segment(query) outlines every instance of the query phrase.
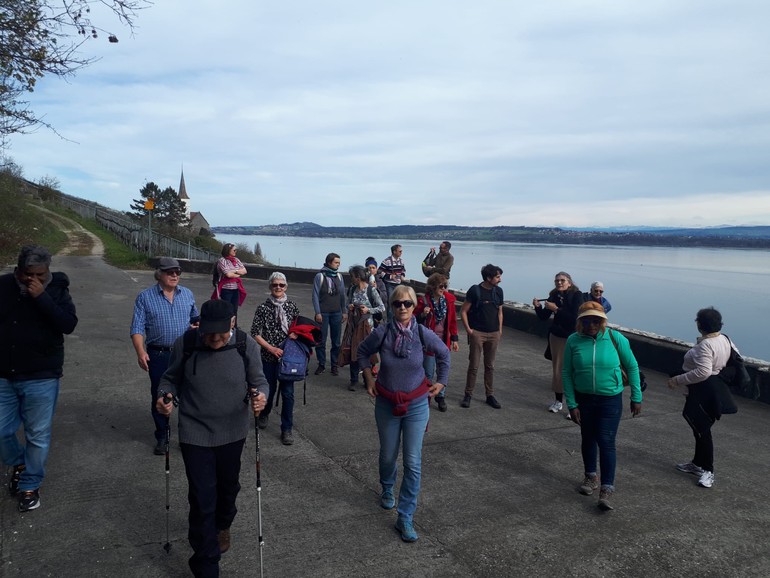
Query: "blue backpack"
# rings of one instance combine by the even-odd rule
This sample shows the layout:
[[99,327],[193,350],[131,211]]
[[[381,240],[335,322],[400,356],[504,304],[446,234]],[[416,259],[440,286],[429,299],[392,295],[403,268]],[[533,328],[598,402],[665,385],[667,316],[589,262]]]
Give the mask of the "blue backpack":
[[308,371],[308,365],[311,349],[299,339],[291,339],[287,338],[282,345],[283,353],[279,363],[278,381],[300,381],[306,378]]

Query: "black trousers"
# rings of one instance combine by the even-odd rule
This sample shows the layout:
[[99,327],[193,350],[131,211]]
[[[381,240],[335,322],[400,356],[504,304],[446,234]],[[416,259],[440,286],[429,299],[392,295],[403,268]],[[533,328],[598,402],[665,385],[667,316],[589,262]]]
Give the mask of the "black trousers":
[[683,416],[692,429],[695,440],[695,452],[692,462],[703,469],[709,471],[714,472],[714,447],[711,429],[721,414],[721,409],[715,385],[722,385],[709,380],[720,379],[712,377],[705,381],[690,386],[688,394],[683,411]]
[[188,481],[189,521],[188,539],[194,553],[188,562],[194,576],[201,578],[215,578],[219,576],[219,566],[220,554],[218,542],[218,531],[230,528],[237,511],[236,498],[240,490],[239,476],[241,465],[241,456],[245,441],[244,439],[223,446],[207,447],[185,444],[180,444]]

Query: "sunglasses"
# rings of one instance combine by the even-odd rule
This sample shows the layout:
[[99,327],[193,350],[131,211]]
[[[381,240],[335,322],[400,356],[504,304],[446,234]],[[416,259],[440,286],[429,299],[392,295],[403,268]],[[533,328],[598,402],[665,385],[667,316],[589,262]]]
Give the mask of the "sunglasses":
[[181,270],[177,269],[172,269],[174,270],[165,270],[164,273],[170,276],[180,276],[181,274]]
[[593,292],[596,293],[603,294],[604,290],[596,289],[594,289]]
[[602,323],[602,319],[597,317],[586,317],[581,320],[583,325],[585,326],[590,325],[599,325]]
[[448,285],[446,284],[440,284],[438,287],[438,288],[443,289],[447,289],[448,287]]
[[272,289],[273,288],[285,288],[286,286],[286,284],[282,283],[275,283],[271,284]]
[[414,302],[410,300],[396,300],[392,302],[392,305],[394,309],[398,309],[402,307],[402,306],[407,309],[410,308],[414,307]]

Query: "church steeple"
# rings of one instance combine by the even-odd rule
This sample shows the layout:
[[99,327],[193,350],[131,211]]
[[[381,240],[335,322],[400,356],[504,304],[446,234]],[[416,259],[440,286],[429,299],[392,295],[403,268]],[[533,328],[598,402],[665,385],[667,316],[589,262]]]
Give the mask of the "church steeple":
[[189,196],[187,195],[184,177],[183,169],[182,168],[181,177],[179,188],[179,198],[182,200],[187,201],[189,200]]
[[189,201],[189,196],[187,195],[184,177],[183,166],[181,172],[181,177],[178,195],[180,199],[184,204],[186,216],[189,218],[190,216]]

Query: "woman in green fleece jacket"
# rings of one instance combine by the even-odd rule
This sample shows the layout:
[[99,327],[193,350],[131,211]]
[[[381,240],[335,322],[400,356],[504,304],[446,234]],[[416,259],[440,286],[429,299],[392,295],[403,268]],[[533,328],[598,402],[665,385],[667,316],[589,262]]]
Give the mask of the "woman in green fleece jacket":
[[[615,438],[622,413],[623,382],[621,368],[627,372],[631,393],[631,413],[635,416],[641,412],[642,396],[638,366],[626,337],[606,327],[607,318],[602,306],[595,302],[588,302],[579,307],[576,332],[567,339],[562,376],[566,401],[573,421],[581,427],[581,450],[584,464],[585,476],[579,491],[585,495],[591,495],[596,489],[600,489],[598,506],[604,510],[611,510],[610,500],[614,491],[614,482],[616,462]],[[597,447],[601,469],[601,487],[596,473]]]

